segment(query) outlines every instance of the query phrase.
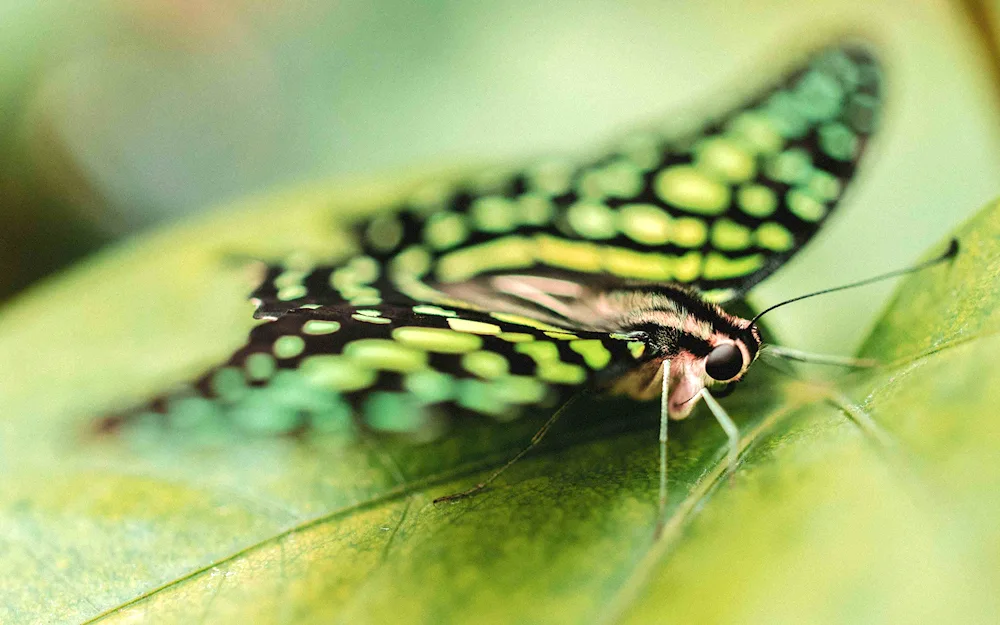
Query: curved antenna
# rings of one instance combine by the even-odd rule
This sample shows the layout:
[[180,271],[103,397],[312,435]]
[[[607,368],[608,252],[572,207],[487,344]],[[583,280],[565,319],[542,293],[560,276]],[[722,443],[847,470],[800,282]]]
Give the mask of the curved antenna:
[[755,324],[763,315],[773,310],[788,304],[816,296],[858,287],[895,277],[919,271],[955,257],[959,251],[958,238],[952,238],[948,249],[940,255],[932,259],[908,268],[891,272],[856,282],[836,287],[821,290],[792,298],[770,306],[751,319],[751,325]]

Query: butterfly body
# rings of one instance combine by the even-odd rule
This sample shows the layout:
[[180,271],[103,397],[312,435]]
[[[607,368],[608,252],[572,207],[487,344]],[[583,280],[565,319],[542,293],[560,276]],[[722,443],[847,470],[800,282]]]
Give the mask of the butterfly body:
[[477,414],[505,422],[529,408],[553,409],[583,388],[651,400],[669,389],[665,410],[674,419],[688,416],[705,388],[742,379],[760,351],[761,337],[751,321],[726,313],[717,303],[736,299],[787,261],[816,233],[843,196],[876,123],[881,102],[879,69],[867,52],[836,47],[817,56],[776,87],[692,134],[671,140],[656,132],[634,133],[608,155],[578,166],[554,160],[457,184],[434,183],[415,190],[397,210],[378,214],[356,226],[357,253],[332,266],[270,265],[252,296],[262,320],[242,349],[181,392],[166,395],[137,412],[184,419],[224,418],[252,430],[287,431],[326,427],[334,419],[352,419],[366,429],[428,438],[440,434],[456,415]]

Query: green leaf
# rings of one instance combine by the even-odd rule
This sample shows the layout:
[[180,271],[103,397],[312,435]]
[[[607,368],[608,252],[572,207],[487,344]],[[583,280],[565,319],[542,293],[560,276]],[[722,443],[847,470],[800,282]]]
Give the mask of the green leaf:
[[[749,382],[725,402],[743,431],[741,464],[731,484],[724,477],[724,437],[703,407],[670,431],[670,516],[662,539],[653,543],[657,485],[656,407],[604,401],[579,402],[539,448],[478,497],[438,506],[431,499],[472,485],[523,445],[544,416],[505,426],[463,426],[452,438],[419,447],[355,440],[344,432],[305,439],[232,439],[231,431],[193,438],[179,430],[146,440],[95,437],[86,429],[93,416],[196,373],[238,345],[252,323],[243,297],[253,283],[233,254],[272,258],[296,248],[319,255],[342,248],[345,240],[329,234],[324,192],[272,200],[115,249],[21,299],[0,316],[0,615],[2,623],[57,622],[252,622],[256,623],[401,622],[691,623],[712,622],[969,622],[989,619],[1000,607],[1000,500],[999,349],[996,281],[1000,270],[1000,206],[989,207],[959,232],[962,248],[958,259],[906,279],[863,351],[888,364],[828,383],[795,381],[756,366]],[[369,186],[341,195],[344,206],[384,205],[396,190]]]

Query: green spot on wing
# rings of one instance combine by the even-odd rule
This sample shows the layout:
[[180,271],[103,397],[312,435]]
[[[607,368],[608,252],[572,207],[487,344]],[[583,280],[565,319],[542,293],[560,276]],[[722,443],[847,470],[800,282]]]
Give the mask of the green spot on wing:
[[237,400],[245,394],[247,390],[246,380],[243,373],[240,369],[233,367],[225,367],[218,370],[213,374],[211,382],[212,391],[224,401],[233,401]]
[[306,358],[299,366],[299,371],[303,378],[316,387],[324,388],[341,392],[348,392],[360,390],[370,387],[375,382],[377,375],[374,370],[375,366],[366,366],[363,359],[359,360],[349,360],[339,355],[317,355]]
[[344,355],[364,367],[389,371],[408,372],[422,369],[427,366],[427,353],[421,349],[417,349],[392,340],[384,339],[360,339],[348,344],[344,349]]
[[515,351],[526,354],[538,363],[559,362],[559,356],[558,349],[555,344],[545,341],[536,341],[534,342],[517,343],[515,346]]
[[426,424],[426,415],[418,404],[410,397],[405,394],[397,392],[376,391],[367,398],[363,406],[363,413],[366,424],[374,430],[391,433],[410,433],[420,431]]
[[447,401],[453,397],[455,381],[453,377],[447,374],[429,369],[408,374],[404,380],[404,388],[415,395],[424,403],[435,403]]
[[462,353],[471,351],[481,348],[482,340],[478,335],[441,328],[430,328],[415,326],[406,326],[394,329],[392,336],[399,344],[422,350],[441,353]]
[[303,333],[311,335],[324,335],[333,333],[339,330],[341,325],[338,321],[317,320],[308,320],[303,326]]
[[611,354],[599,339],[587,339],[585,340],[577,340],[570,342],[570,348],[583,356],[584,360],[589,367],[594,370],[600,370],[607,366],[611,359]]
[[654,182],[656,193],[663,201],[690,212],[707,215],[719,215],[727,210],[730,200],[730,190],[728,186],[719,182],[702,171],[690,165],[677,165],[668,168],[658,174]]
[[496,353],[485,351],[476,351],[464,355],[462,358],[462,366],[468,371],[482,378],[495,378],[508,373],[508,362],[504,357]]
[[262,352],[258,352],[249,355],[244,364],[248,378],[257,381],[262,381],[268,379],[274,374],[276,366],[275,360],[270,354]]
[[276,339],[273,345],[273,352],[276,357],[280,359],[286,359],[293,358],[301,354],[305,348],[305,342],[302,337],[295,335],[285,335]]

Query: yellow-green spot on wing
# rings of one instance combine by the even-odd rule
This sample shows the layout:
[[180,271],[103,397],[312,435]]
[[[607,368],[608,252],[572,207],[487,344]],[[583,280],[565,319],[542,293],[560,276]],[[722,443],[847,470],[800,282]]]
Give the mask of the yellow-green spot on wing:
[[213,375],[211,381],[212,391],[224,401],[235,401],[239,399],[246,393],[248,389],[243,371],[234,367],[225,367],[216,371]]
[[765,256],[758,253],[731,259],[717,253],[707,254],[703,275],[708,280],[718,280],[735,278],[747,275],[763,267],[765,260]]
[[289,301],[303,297],[308,294],[308,289],[303,285],[299,284],[295,284],[280,288],[277,294],[277,298],[281,301]]
[[352,276],[355,281],[360,284],[367,284],[376,280],[380,274],[380,264],[373,258],[369,256],[357,256],[350,261],[348,265]]
[[482,378],[490,379],[498,377],[508,373],[508,361],[501,355],[493,352],[483,351],[477,351],[465,354],[462,358],[462,365],[464,369]]
[[276,367],[275,361],[271,354],[263,352],[258,352],[249,355],[246,359],[244,366],[247,376],[250,380],[257,381],[267,380],[274,374]]
[[430,215],[424,227],[424,239],[433,249],[442,250],[451,248],[465,241],[468,235],[468,230],[463,216],[455,213],[446,212]]
[[298,372],[310,384],[316,387],[341,392],[350,392],[365,389],[375,383],[377,377],[376,366],[368,366],[364,360],[352,360],[340,355],[325,354],[306,357],[298,368]]
[[820,148],[830,157],[841,161],[850,161],[854,159],[859,142],[856,134],[844,125],[840,123],[829,123],[821,126],[818,131]]
[[303,325],[302,332],[309,335],[324,335],[337,332],[342,327],[339,322],[331,320],[309,320]]
[[544,363],[555,362],[559,362],[559,354],[557,346],[553,343],[545,341],[537,341],[535,342],[515,344],[515,351],[528,355],[540,365]]
[[542,402],[546,398],[548,387],[533,376],[509,375],[492,380],[490,384],[495,389],[497,394],[512,404],[530,404]]
[[431,254],[422,246],[414,245],[409,247],[394,257],[390,264],[390,272],[397,277],[419,277],[425,274],[429,269],[431,265]]
[[363,405],[363,412],[365,423],[374,430],[393,433],[413,433],[419,431],[426,423],[426,417],[422,409],[410,396],[399,392],[375,391],[365,401]]
[[632,341],[627,344],[628,348],[634,359],[638,359],[642,357],[645,352],[646,348],[645,343],[638,341]]
[[437,306],[429,305],[417,305],[412,308],[413,312],[420,314],[432,315],[446,317],[454,317],[457,313],[454,311],[441,308]]
[[730,190],[728,186],[719,182],[697,168],[689,165],[677,165],[668,168],[658,174],[654,182],[655,191],[662,200],[683,210],[704,215],[719,215],[727,210],[730,200]]
[[395,248],[401,241],[403,234],[403,225],[395,216],[389,215],[383,215],[375,218],[371,221],[366,231],[366,236],[367,240],[372,247],[381,251],[389,251]]
[[628,204],[620,207],[618,214],[618,229],[629,238],[639,243],[647,245],[660,245],[669,242],[671,231],[671,217],[661,208],[647,204]]
[[516,343],[535,341],[535,336],[531,334],[514,332],[503,332],[495,336],[507,342]]
[[280,288],[295,286],[301,286],[304,278],[307,272],[300,270],[286,270],[274,279],[274,285]]
[[838,198],[841,192],[841,182],[834,176],[824,171],[816,169],[805,187],[805,191],[812,197],[822,202],[830,202]]
[[549,199],[538,195],[528,193],[516,200],[519,222],[526,225],[541,226],[548,224],[555,213],[555,207]]
[[708,228],[704,220],[693,217],[682,217],[673,221],[671,231],[671,241],[676,244],[683,247],[693,248],[702,246],[708,238]]
[[479,349],[482,345],[482,339],[478,335],[441,328],[432,328],[413,326],[405,326],[394,329],[391,335],[399,345],[420,350],[442,353],[464,353]]
[[415,395],[423,402],[428,404],[449,401],[455,394],[455,381],[452,376],[432,369],[428,369],[411,373],[405,376],[403,384],[405,389]]
[[569,346],[574,351],[582,355],[587,366],[594,370],[600,370],[606,367],[611,360],[612,356],[610,352],[599,339],[583,339],[570,342]]
[[723,137],[713,137],[703,141],[695,147],[695,163],[698,168],[710,173],[714,176],[731,183],[738,183],[752,179],[756,173],[756,161],[753,154],[742,143],[732,139]]
[[547,265],[590,273],[600,272],[602,266],[602,259],[601,248],[593,243],[585,242],[568,241],[548,235],[537,235],[534,240],[537,246],[538,258]]
[[600,202],[589,200],[585,200],[573,204],[567,209],[566,218],[571,228],[584,238],[589,239],[606,239],[614,237],[617,232],[615,214],[608,206]]
[[475,227],[486,232],[496,233],[509,232],[518,226],[519,211],[511,200],[497,196],[488,196],[475,200],[469,210]]
[[779,152],[784,144],[784,139],[769,118],[760,112],[748,111],[737,116],[727,125],[726,134],[741,141],[757,152],[763,154],[773,154]]
[[780,133],[787,139],[797,139],[803,137],[809,127],[809,122],[800,109],[799,103],[793,95],[785,90],[774,94],[769,98],[763,108],[763,113],[770,118]]
[[726,219],[719,219],[713,224],[711,232],[711,239],[712,245],[718,249],[730,251],[742,250],[747,248],[751,242],[751,233],[749,229],[733,221]]
[[783,226],[775,222],[767,222],[758,227],[754,232],[753,237],[756,244],[761,247],[776,252],[782,252],[790,250],[794,245],[794,239],[792,234]]
[[539,364],[538,369],[536,374],[539,378],[548,382],[564,384],[580,384],[586,380],[586,371],[580,366],[559,361],[547,361]]
[[801,148],[792,148],[781,153],[768,160],[765,167],[765,172],[771,179],[788,184],[795,185],[807,182],[814,172],[812,161],[808,152]]
[[741,186],[737,192],[737,204],[741,211],[753,217],[764,218],[773,214],[777,207],[778,199],[773,190],[765,186],[761,185],[752,184]]
[[620,277],[650,280],[666,281],[673,278],[676,261],[676,257],[657,253],[646,253],[627,249],[617,248],[610,246],[604,250],[604,266],[607,272]]
[[831,119],[839,113],[842,107],[844,91],[838,81],[824,72],[813,70],[806,73],[795,86],[793,94],[796,102],[798,111],[805,117],[813,121],[818,121]]
[[364,367],[389,371],[408,372],[419,370],[427,367],[427,352],[420,349],[403,344],[397,340],[379,339],[360,339],[348,344],[344,349],[344,355]]
[[675,260],[674,267],[674,279],[680,282],[689,282],[694,280],[701,275],[702,259],[702,255],[698,252],[689,252]]
[[804,221],[813,222],[818,221],[824,217],[826,213],[826,209],[825,205],[798,189],[792,189],[786,195],[786,202],[790,211],[796,216]]
[[276,339],[273,345],[272,349],[275,356],[280,359],[286,359],[293,358],[301,354],[305,348],[305,342],[302,337],[295,335],[285,335]]
[[[490,314],[490,316],[500,321],[529,327],[545,331],[565,332],[566,330],[532,318],[510,313],[495,312]],[[517,333],[503,333],[510,336]],[[502,339],[504,335],[500,335]]]
[[437,278],[443,282],[459,282],[484,272],[505,269],[511,269],[528,267],[534,263],[533,246],[524,237],[508,236],[497,240],[450,252],[439,260],[436,269]]
[[503,397],[498,394],[489,382],[469,379],[459,381],[457,401],[460,406],[476,412],[496,416],[502,416],[509,412],[509,406]]
[[387,325],[391,323],[391,320],[387,318],[376,317],[359,313],[351,315],[352,319],[362,322],[379,325]]
[[447,322],[450,328],[458,332],[486,335],[497,335],[501,333],[502,328],[495,324],[458,318],[449,318]]
[[554,331],[548,331],[544,332],[545,336],[559,340],[573,340],[579,338],[578,336],[572,333],[561,331],[560,332]]

